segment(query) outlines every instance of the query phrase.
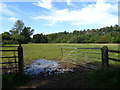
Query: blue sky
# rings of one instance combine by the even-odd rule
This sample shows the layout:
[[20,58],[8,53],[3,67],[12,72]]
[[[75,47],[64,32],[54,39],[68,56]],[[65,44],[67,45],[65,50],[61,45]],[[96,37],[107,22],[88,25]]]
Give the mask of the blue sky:
[[33,28],[35,30],[34,34],[38,33],[42,33],[46,34],[60,32],[66,31],[71,32],[75,30],[82,30],[86,29],[99,28],[112,25],[118,24],[118,2],[106,2],[106,0],[98,0],[95,2],[74,2],[70,0],[66,0],[63,2],[52,2],[52,0],[38,0],[40,1],[32,2],[4,2],[0,3],[0,13],[2,16],[2,29],[0,32],[1,33],[7,31],[9,31],[13,26],[16,20],[23,20],[26,26]]

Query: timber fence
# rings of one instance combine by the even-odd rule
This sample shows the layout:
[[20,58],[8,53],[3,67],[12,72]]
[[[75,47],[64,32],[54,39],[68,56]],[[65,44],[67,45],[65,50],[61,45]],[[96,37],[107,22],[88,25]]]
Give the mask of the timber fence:
[[[21,44],[18,46],[0,46],[2,50],[0,50],[1,54],[2,54],[0,58],[2,59],[2,62],[0,62],[1,66],[0,69],[2,70],[2,74],[10,72],[19,72],[20,77],[23,73],[24,64],[23,63],[23,46],[22,48]],[[7,50],[9,49],[13,49],[14,48],[18,48],[15,50]]]

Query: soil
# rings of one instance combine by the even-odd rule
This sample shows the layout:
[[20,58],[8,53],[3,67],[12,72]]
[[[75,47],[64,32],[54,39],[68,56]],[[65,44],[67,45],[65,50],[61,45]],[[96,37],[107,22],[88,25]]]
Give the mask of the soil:
[[58,74],[47,76],[46,77],[41,75],[33,76],[31,76],[31,78],[27,84],[26,82],[26,85],[18,87],[21,88],[82,88],[86,87],[85,82],[84,84],[84,80],[86,72],[90,71],[91,69],[86,68],[79,65],[78,66],[69,64],[67,65],[63,63],[59,63],[61,64],[61,68],[68,69],[73,69],[72,73],[71,71],[66,72],[62,74]]

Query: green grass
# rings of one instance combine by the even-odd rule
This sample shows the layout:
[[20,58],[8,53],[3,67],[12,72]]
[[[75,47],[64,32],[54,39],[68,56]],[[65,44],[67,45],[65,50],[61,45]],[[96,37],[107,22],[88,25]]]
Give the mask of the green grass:
[[20,78],[18,74],[19,73],[14,73],[10,74],[2,75],[2,88],[13,88],[23,85],[29,81],[30,80],[30,76],[26,75],[23,75],[23,78]]
[[98,70],[93,70],[88,72],[82,73],[77,72],[71,73],[66,73],[58,75],[53,76],[49,78],[47,78],[47,82],[44,82],[44,84],[39,85],[38,88],[120,88],[120,70],[118,69],[112,69],[114,68],[111,69],[107,71],[106,72],[100,69]]
[[43,59],[43,58],[51,60],[55,59],[53,60],[60,60],[61,58],[61,53],[59,44],[24,44],[23,46],[22,44],[24,51],[24,56],[25,64],[27,64],[33,60]]
[[85,77],[86,76],[84,79],[84,83],[86,83],[86,86],[89,88],[120,88],[120,70],[115,68],[111,68],[113,69],[109,69],[108,71],[99,70],[91,71],[87,73],[86,73]]
[[[31,43],[33,44],[22,44],[23,48],[24,56],[24,62],[25,66],[27,64],[29,64],[35,60],[42,59],[44,58],[50,60],[62,60],[62,59],[66,60],[70,60],[70,59],[76,63],[80,64],[82,62],[87,61],[91,62],[95,60],[97,59],[95,59],[87,60],[87,58],[81,57],[78,55],[82,55],[92,57],[101,58],[101,55],[97,54],[80,53],[80,51],[83,52],[90,52],[101,53],[101,50],[83,50],[67,49],[63,49],[63,57],[61,51],[61,47],[79,47],[83,48],[81,47],[86,48],[84,47],[89,48],[100,48],[104,46],[109,46],[107,47],[111,50],[118,50],[118,44],[59,44],[61,43],[56,44],[52,43],[54,44],[37,44]],[[14,54],[14,52],[3,52],[2,55],[5,56],[13,56]],[[118,54],[116,53],[109,53],[110,55],[110,57],[118,59]],[[113,64],[117,62],[112,62],[110,60],[111,65],[113,63]],[[10,49],[18,49],[16,48],[7,48]],[[72,60],[75,58],[77,60]],[[6,48],[1,48],[4,49],[8,49]],[[75,51],[76,52],[71,52],[71,51]],[[71,54],[73,55],[68,55]],[[102,60],[97,60],[100,61]],[[17,56],[17,53],[16,54]]]
[[[84,61],[89,62],[95,63],[97,64],[94,59],[90,60],[90,61],[85,58],[81,58],[77,55],[82,55],[84,54],[81,54],[80,51],[85,52],[96,52],[100,53],[102,51],[98,50],[81,50],[67,49],[63,49],[63,57],[61,51],[61,47],[75,47],[92,48],[100,48],[104,46],[109,46],[107,47],[111,50],[118,50],[118,44],[37,44],[31,43],[33,44],[22,44],[24,53],[24,65],[29,64],[35,60],[42,59],[44,58],[50,60],[65,60],[68,62],[72,61],[78,64],[82,64]],[[82,76],[83,77],[85,77],[81,79],[80,77],[81,77],[79,73],[75,74],[74,73],[70,74],[64,74],[64,76],[60,75],[60,77],[58,74],[57,78],[58,78],[60,82],[56,83],[55,84],[53,80],[53,84],[56,85],[63,85],[62,88],[65,85],[67,85],[67,87],[90,87],[95,88],[114,87],[120,87],[120,80],[119,75],[120,77],[120,73],[119,69],[111,69],[111,67],[110,68],[107,72],[102,71],[104,70],[99,70],[91,71]],[[3,76],[3,81],[4,79],[3,86],[6,87],[15,87],[24,84],[22,81],[19,82],[18,76],[17,78],[16,75],[12,74],[13,75],[7,75]],[[120,67],[120,62],[110,61],[110,66],[114,66]],[[86,55],[88,56],[100,58],[102,56],[98,55],[94,55],[86,53],[84,55]],[[110,57],[118,59],[118,54],[115,53],[113,54],[114,53],[110,54]],[[2,53],[4,57],[5,56],[11,56],[15,54],[12,52],[10,53]],[[25,76],[25,83],[26,81],[27,83],[28,77]],[[16,48],[8,48],[9,49],[18,49]],[[67,54],[74,54],[72,55],[65,55]],[[64,82],[64,80],[66,84],[61,83]],[[76,52],[71,52],[71,51],[75,51]],[[2,49],[6,49],[6,48],[2,48]],[[75,60],[72,59],[75,58]],[[18,82],[20,83],[16,83],[17,82]],[[101,61],[100,59],[99,61]],[[42,87],[41,85],[40,87]],[[17,56],[17,53],[16,54]],[[83,81],[80,81],[81,80]]]

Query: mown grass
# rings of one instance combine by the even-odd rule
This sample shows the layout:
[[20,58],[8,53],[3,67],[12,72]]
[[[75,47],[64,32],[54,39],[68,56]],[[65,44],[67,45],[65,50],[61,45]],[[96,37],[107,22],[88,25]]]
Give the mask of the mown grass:
[[24,44],[22,45],[24,49],[24,57],[25,61],[24,59],[25,63],[26,64],[27,64],[33,60],[43,59],[44,58],[50,60],[60,60],[61,58],[61,53],[59,44]]
[[[50,43],[52,44],[37,44],[31,43],[33,44],[22,44],[23,48],[24,58],[24,62],[25,66],[27,64],[29,64],[35,60],[42,59],[44,58],[50,60],[61,60],[63,59],[70,60],[70,58],[73,59],[75,58],[77,60],[72,60],[77,63],[79,62],[80,63],[83,61],[88,61],[88,59],[83,57],[78,56],[81,55],[91,57],[101,58],[101,55],[97,54],[81,53],[79,52],[86,52],[101,53],[101,50],[86,50],[82,49],[84,50],[67,49],[62,49],[63,51],[63,55],[62,55],[61,48],[64,47],[74,47],[89,48],[103,48],[101,47],[106,46],[110,49],[108,50],[118,50],[118,46],[119,48],[118,44],[59,44],[61,43],[56,44],[52,43],[54,44]],[[109,53],[109,57],[118,59],[119,57],[117,56],[120,56],[116,53]],[[5,56],[12,56],[14,55],[14,52],[3,52],[2,55]],[[4,49],[8,49],[13,50],[18,48],[1,48]],[[90,62],[94,61],[95,60],[97,59],[91,59]],[[111,62],[110,60],[111,65],[112,63],[116,63],[115,62]],[[17,53],[15,53],[16,57],[17,55]],[[71,52],[71,51],[75,51],[76,52]],[[100,61],[102,60],[97,60]]]

